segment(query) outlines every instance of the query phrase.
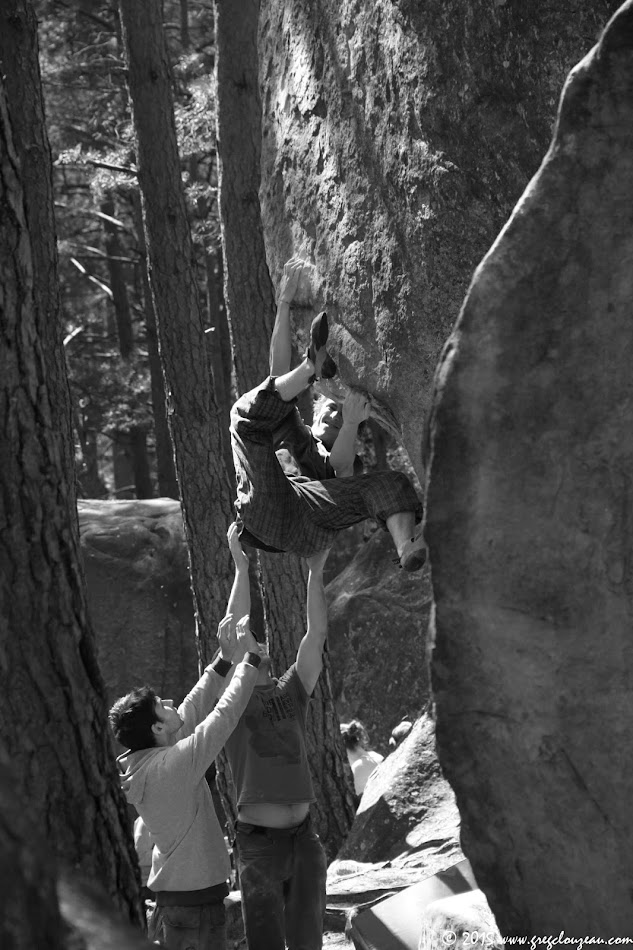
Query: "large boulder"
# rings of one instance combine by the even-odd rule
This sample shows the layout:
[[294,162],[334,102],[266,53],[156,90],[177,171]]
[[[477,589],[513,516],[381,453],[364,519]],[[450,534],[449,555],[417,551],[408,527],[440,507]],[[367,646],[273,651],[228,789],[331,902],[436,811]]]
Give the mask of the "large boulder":
[[406,716],[416,718],[429,699],[426,651],[426,635],[431,602],[429,571],[413,575],[402,571],[397,563],[393,543],[389,534],[380,530],[375,532],[358,549],[347,565],[327,586],[328,612],[328,645],[333,698],[341,721],[360,718],[368,730],[372,747],[385,754],[392,729]]
[[633,318],[633,2],[629,0],[612,20],[598,44],[568,77],[550,150],[502,233],[477,271],[458,324],[438,369],[427,518],[436,614],[433,677],[440,761],[456,793],[462,819],[462,844],[504,934],[615,937],[632,933],[631,863],[633,774],[629,752],[633,744],[633,559]]
[[162,498],[145,501],[79,501],[78,506],[82,555],[91,617],[95,631],[99,663],[110,702],[136,685],[148,683],[162,696],[180,701],[197,679],[198,666],[191,592],[189,584],[188,561],[180,504],[174,500]]
[[[363,4],[353,0],[321,0],[317,3],[282,0],[262,0],[259,46],[263,117],[261,200],[268,260],[276,277],[290,254],[298,253],[315,265],[312,290],[314,307],[326,307],[333,320],[332,346],[346,381],[359,384],[386,403],[402,426],[404,444],[421,479],[422,435],[436,361],[456,318],[473,271],[539,165],[548,144],[560,89],[567,71],[591,46],[617,4],[612,0],[535,0],[523,3],[500,0],[383,0]],[[309,313],[295,309],[297,322],[309,326]]]

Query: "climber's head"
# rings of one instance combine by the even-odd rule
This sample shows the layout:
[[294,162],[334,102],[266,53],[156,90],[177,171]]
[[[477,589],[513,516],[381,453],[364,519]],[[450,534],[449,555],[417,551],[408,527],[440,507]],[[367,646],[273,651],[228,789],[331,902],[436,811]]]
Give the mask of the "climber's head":
[[343,422],[341,406],[338,402],[327,398],[322,398],[315,403],[312,430],[314,436],[320,440],[328,451],[330,452]]

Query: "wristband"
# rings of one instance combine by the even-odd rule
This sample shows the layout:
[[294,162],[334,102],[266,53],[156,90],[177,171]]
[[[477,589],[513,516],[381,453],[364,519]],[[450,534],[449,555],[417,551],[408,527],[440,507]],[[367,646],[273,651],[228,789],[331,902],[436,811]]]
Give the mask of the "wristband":
[[260,666],[261,660],[261,656],[257,653],[248,651],[245,655],[244,661],[257,668]]
[[231,662],[224,659],[220,655],[205,669],[208,671],[212,671],[216,673],[221,677],[225,677],[231,668],[232,664]]

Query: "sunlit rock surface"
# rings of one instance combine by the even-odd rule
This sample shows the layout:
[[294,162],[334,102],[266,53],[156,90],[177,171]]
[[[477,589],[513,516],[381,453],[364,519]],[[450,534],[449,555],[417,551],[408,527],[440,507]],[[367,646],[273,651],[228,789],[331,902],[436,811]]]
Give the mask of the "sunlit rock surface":
[[191,595],[180,504],[170,499],[163,498],[146,501],[79,501],[78,508],[83,562],[87,585],[89,608],[96,635],[99,662],[110,702],[136,685],[149,684],[163,697],[180,701],[197,679],[198,669]]
[[328,603],[328,646],[333,694],[341,721],[359,718],[368,730],[371,748],[385,754],[389,751],[388,741],[392,730],[406,717],[416,718],[429,697],[426,649],[426,639],[431,598],[428,568],[417,574],[407,574],[395,562],[395,549],[389,533],[378,530],[358,549],[350,562],[326,588]]
[[[303,287],[298,303],[326,307],[333,321],[332,345],[344,377],[379,396],[400,422],[406,448],[420,477],[424,421],[438,355],[457,317],[474,268],[489,247],[539,165],[549,143],[558,98],[567,71],[590,49],[617,3],[607,0],[538,0],[528,3],[481,0],[382,0],[361,4],[351,0],[321,0],[317,3],[282,0],[262,0],[259,47],[263,113],[262,183],[260,193],[268,259],[276,281],[286,258],[298,253],[314,265],[311,296]],[[298,326],[307,328],[313,310],[293,308]]]
[[627,2],[613,20],[600,43],[573,71],[565,89],[553,145],[507,226],[477,272],[459,322],[438,370],[427,517],[438,634],[432,667],[440,761],[455,791],[462,817],[462,845],[504,935],[547,934],[623,936],[632,934],[633,746],[633,369],[633,3]]

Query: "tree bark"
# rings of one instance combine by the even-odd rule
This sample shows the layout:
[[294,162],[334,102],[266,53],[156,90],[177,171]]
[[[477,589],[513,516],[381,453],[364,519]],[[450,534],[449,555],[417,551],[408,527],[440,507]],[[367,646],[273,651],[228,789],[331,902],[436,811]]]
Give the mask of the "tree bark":
[[267,371],[268,352],[275,311],[275,299],[265,254],[259,197],[261,141],[261,109],[258,80],[257,26],[260,0],[216,0],[217,147],[219,203],[225,271],[224,276],[224,295],[231,328],[234,363],[240,392],[248,391],[263,379]]
[[128,82],[137,142],[138,169],[150,271],[150,280],[160,340],[160,352],[170,407],[169,419],[180,488],[184,523],[189,553],[198,640],[203,663],[210,659],[217,625],[225,610],[230,586],[229,554],[224,536],[231,508],[227,474],[222,455],[217,408],[212,391],[203,325],[196,284],[192,241],[188,221],[177,147],[169,64],[163,35],[160,0],[139,3],[134,0],[121,0],[120,10],[128,68]]
[[[75,496],[69,445],[69,396],[59,335],[47,325],[52,316],[42,309],[41,300],[55,298],[56,266],[51,189],[51,170],[41,102],[35,16],[29,3],[12,0],[2,5],[0,36],[9,28],[15,45],[13,55],[3,60],[0,84],[0,414],[0,524],[0,614],[4,622],[0,644],[0,744],[10,759],[18,796],[29,819],[34,839],[47,840],[49,851],[59,864],[75,867],[87,880],[99,881],[132,920],[141,923],[137,863],[112,752],[103,684],[97,666],[93,633],[88,619],[80,559]],[[27,168],[13,142],[12,117],[21,113],[29,117],[29,125],[21,125],[23,142],[40,142],[36,160]],[[40,229],[31,231],[29,212],[42,197],[50,204],[40,212]]]
[[82,449],[83,465],[77,480],[78,484],[77,489],[80,496],[86,498],[104,498],[108,493],[99,471],[98,446],[96,429],[89,427],[81,428],[81,422],[77,417],[75,427]]
[[47,947],[51,950],[63,950],[66,946],[56,893],[53,863],[43,840],[34,838],[30,819],[16,790],[16,778],[7,761],[0,764],[0,922],[0,946],[7,948]]
[[180,26],[180,31],[181,43],[184,50],[188,50],[190,46],[189,21],[188,0],[179,0]]
[[27,225],[31,234],[38,237],[33,246],[33,265],[38,278],[34,291],[36,316],[43,346],[49,357],[48,378],[54,422],[63,435],[62,446],[65,452],[64,467],[70,477],[74,470],[74,458],[69,389],[63,345],[59,287],[57,279],[57,247],[55,239],[52,174],[42,174],[42,167],[50,168],[50,149],[43,120],[44,108],[39,70],[37,36],[31,4],[23,0],[9,0],[0,5],[0,57],[9,107],[14,146],[20,159]]
[[135,226],[139,245],[141,277],[144,306],[145,324],[151,384],[152,406],[156,452],[156,464],[159,495],[163,497],[170,497],[178,500],[180,496],[173,455],[173,448],[167,418],[166,395],[162,367],[160,358],[156,318],[149,279],[147,253],[142,214],[140,194],[136,191],[133,198]]
[[128,433],[124,431],[115,431],[110,433],[112,449],[112,455],[114,486],[114,493],[117,499],[131,499],[135,496],[134,487],[134,480],[133,463],[131,455]]
[[230,333],[223,293],[223,266],[221,249],[214,251],[207,251],[205,255],[207,301],[209,325],[207,336],[214,391],[221,422],[220,429],[227,470],[231,479],[231,488],[232,494],[235,487],[232,455],[230,443],[231,375],[232,361]]
[[110,218],[114,218],[116,209],[111,197],[101,203],[101,211],[109,217],[103,219],[105,238],[104,244],[107,255],[107,262],[112,299],[115,315],[119,352],[123,359],[129,359],[134,349],[134,341],[131,314],[123,267],[120,259],[123,255],[119,237],[118,228]]
[[154,497],[147,451],[146,434],[144,429],[137,427],[133,427],[125,431],[118,431],[112,434],[112,445],[115,492],[117,499],[145,499]]
[[[261,120],[257,53],[259,0],[217,0],[216,9],[217,124],[219,195],[225,266],[225,299],[231,332],[238,391],[245,392],[267,376],[268,354],[276,301],[266,260],[259,200]],[[330,858],[335,854],[351,825],[355,810],[352,788],[345,770],[338,721],[331,694],[326,655],[324,671],[315,689],[309,722],[308,749],[317,800],[314,811],[318,829]],[[260,554],[261,578],[268,641],[274,668],[280,673],[294,661],[299,643],[305,631],[306,570],[295,556]]]

